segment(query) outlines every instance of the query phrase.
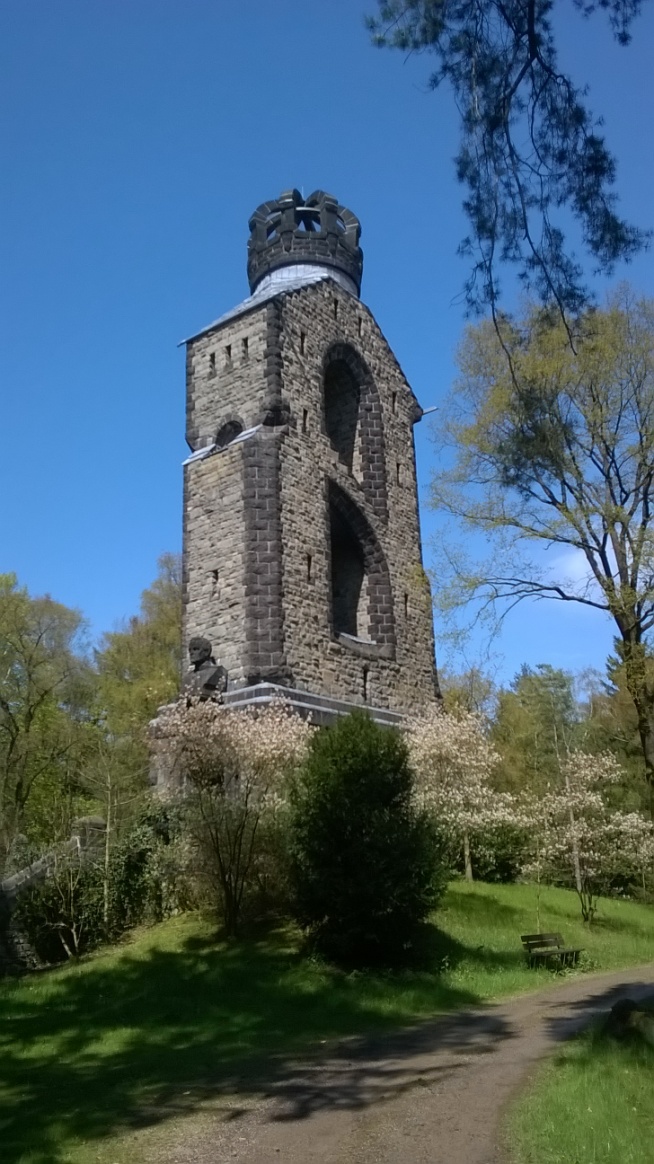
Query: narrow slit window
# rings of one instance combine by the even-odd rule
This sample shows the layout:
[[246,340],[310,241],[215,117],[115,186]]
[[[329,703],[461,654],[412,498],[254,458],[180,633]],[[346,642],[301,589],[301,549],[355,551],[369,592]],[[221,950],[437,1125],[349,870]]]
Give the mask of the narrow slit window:
[[216,359],[215,352],[211,352],[209,356],[209,376],[216,376]]
[[306,562],[307,564],[307,581],[310,582],[312,581],[312,554],[307,554]]
[[219,573],[218,569],[214,569],[211,571],[212,589],[212,595],[214,596],[217,594],[219,581]]
[[241,342],[241,354],[243,362],[247,361],[249,357],[249,342],[248,337],[244,337]]
[[363,701],[367,703],[369,700],[369,668],[364,665],[362,675],[362,691]]
[[392,413],[396,415],[397,409],[397,393],[393,391],[392,396]]
[[401,463],[397,461],[396,466],[396,480],[398,485],[401,484]]
[[300,337],[300,354],[303,355],[305,354],[306,336],[305,332],[301,332]]
[[308,410],[305,408],[302,415],[302,432],[307,434],[308,428]]
[[358,335],[361,336],[362,332],[362,318],[360,315],[358,318]]
[[338,301],[334,298],[333,305],[333,312],[335,321],[338,317]]
[[225,362],[226,366],[230,366],[232,361],[232,349],[231,344],[225,346],[224,350],[225,358]]
[[409,607],[409,598],[408,593],[404,593],[404,612],[405,618],[408,617]]

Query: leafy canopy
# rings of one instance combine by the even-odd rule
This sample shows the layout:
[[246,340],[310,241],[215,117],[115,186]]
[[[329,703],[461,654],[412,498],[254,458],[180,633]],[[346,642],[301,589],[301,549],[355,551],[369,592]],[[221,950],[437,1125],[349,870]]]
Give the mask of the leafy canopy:
[[[379,0],[379,16],[368,21],[375,42],[408,52],[427,51],[438,59],[430,85],[450,84],[460,118],[461,142],[456,161],[457,176],[465,189],[464,208],[471,227],[459,250],[473,261],[465,292],[470,306],[476,310],[490,305],[494,314],[499,294],[498,264],[512,264],[522,282],[544,302],[555,302],[562,313],[579,311],[587,297],[582,265],[570,250],[563,231],[561,210],[566,209],[580,227],[584,247],[600,272],[611,273],[617,260],[629,260],[646,242],[648,235],[625,222],[617,212],[614,186],[616,166],[588,104],[586,90],[560,69],[553,25],[554,0]],[[605,10],[618,43],[627,45],[642,0],[574,0],[575,7],[587,17],[599,8]]]

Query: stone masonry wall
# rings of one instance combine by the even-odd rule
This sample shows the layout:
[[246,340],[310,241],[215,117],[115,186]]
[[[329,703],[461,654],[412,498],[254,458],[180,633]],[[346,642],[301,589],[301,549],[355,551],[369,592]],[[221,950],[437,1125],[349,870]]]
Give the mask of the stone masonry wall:
[[244,613],[245,567],[243,476],[243,444],[238,444],[185,466],[184,545],[184,616],[183,639],[185,645],[193,635],[205,635],[211,640],[217,659],[228,671],[230,682],[238,684],[246,681],[246,646]]
[[[297,424],[285,435],[282,447],[282,540],[283,548],[286,652],[296,685],[319,692],[407,712],[424,705],[436,697],[431,597],[421,558],[413,434],[417,402],[375,320],[363,304],[329,280],[283,297],[283,347],[284,391]],[[393,608],[394,651],[333,638],[329,618],[331,595],[327,483],[331,480],[352,500],[375,533],[387,563]],[[335,347],[339,356],[350,347],[364,362],[377,390],[363,406],[362,427],[368,429],[371,466],[361,485],[338,457],[326,435],[323,402],[323,364]],[[385,498],[379,492],[381,461],[385,463]],[[383,442],[377,438],[379,407]],[[375,482],[375,489],[366,488],[366,477]],[[357,437],[366,444],[366,431]]]
[[[261,425],[250,437],[185,467],[185,643],[192,634],[205,634],[213,641],[216,658],[228,669],[231,687],[265,680],[400,711],[412,711],[435,698],[431,599],[421,560],[412,426],[418,404],[369,309],[331,280],[327,280],[283,294],[189,342],[187,439],[195,450],[212,443],[224,422],[237,419],[245,428]],[[333,634],[330,547],[330,497],[361,538],[367,573],[362,602],[367,602],[373,642],[358,642]],[[361,405],[352,470],[340,460],[326,433],[323,399],[324,365],[331,360],[345,361],[361,387]]]
[[187,347],[187,402],[186,439],[191,449],[195,451],[212,443],[225,422],[237,418],[245,429],[252,427],[260,419],[265,383],[265,366],[268,331],[266,306],[231,321],[227,326],[215,328],[190,341]]

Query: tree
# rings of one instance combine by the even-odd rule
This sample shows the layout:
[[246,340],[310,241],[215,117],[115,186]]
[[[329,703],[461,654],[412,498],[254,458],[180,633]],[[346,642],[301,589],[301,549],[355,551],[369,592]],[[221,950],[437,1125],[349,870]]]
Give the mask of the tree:
[[418,927],[436,903],[444,887],[446,874],[440,859],[436,835],[425,813],[417,809],[406,743],[398,730],[379,726],[361,710],[314,734],[307,762],[293,793],[291,832],[293,869],[297,918],[323,953],[349,965],[392,964],[403,959],[416,936]]
[[514,792],[527,789],[533,792],[544,791],[547,784],[558,778],[560,757],[573,743],[579,727],[579,713],[574,696],[572,675],[546,664],[540,664],[535,668],[523,667],[508,689],[501,692],[498,699],[497,713],[491,732],[492,739],[500,754],[499,771],[501,785]]
[[[466,287],[468,303],[476,309],[489,305],[495,319],[499,294],[498,263],[513,264],[522,283],[547,303],[555,302],[562,314],[578,312],[587,298],[582,266],[567,247],[560,216],[563,207],[580,225],[584,247],[599,270],[610,274],[617,260],[627,260],[646,244],[647,236],[618,217],[613,188],[616,166],[586,101],[586,91],[560,70],[552,24],[554,0],[379,0],[379,17],[368,20],[375,42],[409,52],[426,51],[436,56],[438,65],[430,80],[433,88],[449,83],[461,120],[461,145],[456,161],[457,177],[466,189],[464,208],[471,227],[459,250],[474,259]],[[586,17],[599,8],[607,12],[618,44],[627,44],[642,0],[574,0],[574,4]]]
[[500,759],[489,740],[480,717],[474,713],[461,710],[448,714],[437,708],[431,714],[409,721],[407,732],[410,759],[416,774],[416,791],[420,805],[431,814],[445,836],[453,837],[458,857],[462,857],[466,880],[473,881],[473,859],[477,842],[488,837],[490,831],[507,827],[514,828],[520,825],[511,795],[494,791],[491,776]]
[[[83,624],[80,614],[46,597],[33,598],[18,584],[14,575],[1,575],[0,580],[0,870],[4,864],[16,835],[26,827],[28,808],[34,807],[39,797],[48,800],[78,781],[84,754],[89,744],[89,707],[92,697],[92,675],[82,647]],[[40,831],[35,817],[32,831]]]
[[[461,377],[441,435],[453,454],[450,464],[434,476],[432,498],[434,506],[457,519],[468,530],[482,531],[497,550],[495,559],[473,567],[458,550],[449,555],[450,585],[443,597],[459,603],[477,598],[486,607],[502,601],[507,608],[528,597],[578,603],[609,615],[615,623],[626,685],[634,704],[649,786],[654,807],[654,683],[648,663],[648,637],[654,625],[654,545],[652,523],[654,471],[654,302],[634,299],[625,288],[602,311],[590,310],[580,318],[575,349],[571,348],[563,321],[533,306],[518,323],[502,322],[500,337],[488,322],[468,329],[460,351]],[[574,568],[583,563],[583,576],[568,576],[565,564],[546,569],[531,557],[534,544],[565,551]]]
[[181,672],[181,615],[182,611],[181,566],[179,555],[163,554],[158,561],[159,572],[152,586],[142,592],[140,615],[131,618],[125,628],[105,634],[96,658],[99,680],[99,707],[102,720],[111,737],[134,740],[145,764],[144,729],[160,705],[172,700],[179,691]]
[[232,936],[238,932],[244,897],[259,851],[264,818],[284,806],[288,778],[305,757],[312,728],[281,700],[264,708],[230,709],[212,701],[199,702],[182,699],[162,713],[159,731],[173,763],[186,784],[186,805],[191,828],[200,852],[202,867],[209,879],[218,902],[226,934]]
[[592,755],[573,749],[561,761],[561,777],[559,785],[531,803],[531,825],[532,859],[526,870],[536,874],[539,883],[543,874],[570,881],[579,898],[583,920],[591,924],[596,912],[598,895],[608,892],[615,880],[628,884],[634,877],[645,889],[654,858],[654,825],[636,813],[610,812],[606,795],[609,787],[621,779],[619,764],[611,754]]
[[105,925],[109,924],[112,851],[118,839],[135,820],[148,788],[149,756],[145,729],[160,706],[175,698],[179,690],[181,671],[181,563],[179,555],[163,554],[158,561],[158,573],[152,585],[141,593],[140,614],[131,618],[125,627],[105,634],[96,653],[97,689],[93,711],[96,728],[92,753],[87,758],[83,775],[83,785],[87,795],[93,798],[106,823],[103,869],[103,914]]

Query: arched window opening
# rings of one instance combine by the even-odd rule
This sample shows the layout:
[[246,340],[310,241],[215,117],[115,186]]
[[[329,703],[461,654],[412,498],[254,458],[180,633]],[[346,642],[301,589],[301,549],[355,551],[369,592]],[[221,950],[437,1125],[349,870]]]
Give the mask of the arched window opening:
[[332,610],[333,631],[335,635],[345,634],[361,638],[369,638],[368,589],[363,550],[356,536],[345,519],[335,508],[331,506],[330,514],[331,570]]
[[351,636],[384,652],[386,658],[393,658],[395,651],[394,604],[388,566],[382,548],[370,523],[356,503],[338,483],[329,478],[327,491],[328,501],[328,518],[331,555],[331,625],[334,636]]
[[223,424],[220,428],[216,437],[215,443],[217,448],[223,448],[236,438],[244,430],[242,425],[239,421],[231,420]]
[[335,359],[326,366],[324,381],[324,401],[326,433],[341,462],[352,472],[353,468],[359,421],[360,399],[360,386],[347,363],[341,359]]

